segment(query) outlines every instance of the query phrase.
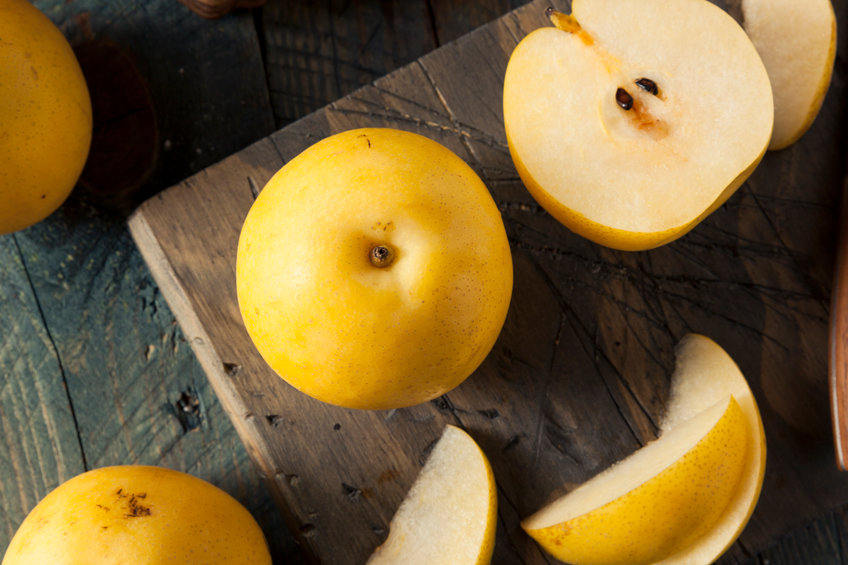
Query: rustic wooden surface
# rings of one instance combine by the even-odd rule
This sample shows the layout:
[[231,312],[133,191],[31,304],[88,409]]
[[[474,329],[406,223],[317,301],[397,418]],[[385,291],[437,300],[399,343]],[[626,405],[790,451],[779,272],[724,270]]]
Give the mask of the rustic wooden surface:
[[[214,22],[199,19],[175,1],[36,1],[76,44],[106,38],[131,51],[155,109],[159,144],[155,170],[129,194],[105,195],[79,190],[62,210],[38,226],[0,239],[0,306],[4,339],[0,343],[0,551],[31,506],[59,482],[89,467],[126,462],[156,463],[191,472],[219,484],[247,505],[266,531],[277,563],[300,563],[308,553],[341,552],[338,563],[359,562],[378,540],[442,422],[460,422],[472,431],[492,459],[502,491],[496,563],[539,562],[540,554],[516,532],[516,521],[557,488],[574,483],[652,436],[663,398],[653,387],[667,377],[671,345],[684,329],[713,335],[738,360],[754,385],[766,418],[771,451],[766,489],[755,519],[727,562],[778,563],[846,563],[846,477],[835,472],[827,422],[825,333],[841,159],[845,86],[844,39],[840,45],[836,79],[822,117],[798,147],[772,156],[730,202],[688,237],[661,251],[627,255],[598,249],[565,232],[536,207],[519,185],[503,150],[501,133],[490,128],[500,109],[492,100],[505,62],[503,44],[526,31],[511,18],[504,33],[486,32],[486,51],[468,37],[414,66],[412,85],[392,76],[181,184],[201,204],[185,222],[188,227],[207,215],[233,237],[232,208],[207,194],[232,176],[241,207],[277,165],[325,131],[374,120],[426,132],[460,152],[484,177],[501,205],[516,252],[516,293],[504,334],[480,373],[444,401],[393,413],[361,414],[329,409],[292,394],[241,347],[218,347],[200,321],[181,316],[179,328],[162,294],[185,311],[196,311],[170,287],[198,282],[186,277],[154,283],[119,214],[164,188],[502,14],[523,2],[286,2],[272,0],[260,10],[232,14]],[[482,100],[459,104],[461,86],[448,78],[455,68],[492,90]],[[210,310],[197,309],[196,316],[234,318],[224,290]],[[376,444],[381,466],[362,466],[363,441]],[[624,417],[613,429],[595,419],[606,405]],[[305,550],[300,552],[268,495],[273,494]],[[545,434],[509,434],[528,421]],[[328,535],[339,522],[356,543]],[[269,481],[263,483],[247,459],[249,451]],[[159,274],[178,271],[170,262],[151,266]],[[227,272],[226,255],[213,255],[217,268]],[[254,417],[232,410],[239,399]],[[839,19],[845,21],[845,3],[835,2]],[[169,203],[171,190],[149,202]],[[328,455],[322,467],[302,464]],[[592,396],[592,414],[578,401]],[[432,85],[450,102],[448,114]],[[589,359],[595,374],[579,373]],[[656,340],[646,348],[636,336]],[[188,348],[190,338],[203,367]]]

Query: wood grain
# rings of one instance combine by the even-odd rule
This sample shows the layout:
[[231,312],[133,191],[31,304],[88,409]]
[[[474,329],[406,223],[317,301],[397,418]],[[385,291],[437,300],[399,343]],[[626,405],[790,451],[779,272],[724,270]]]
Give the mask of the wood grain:
[[312,3],[272,1],[263,8],[262,15],[269,91],[277,126],[282,127],[316,110],[432,50],[438,46],[426,3],[395,0],[379,2],[340,2]]
[[[15,522],[4,520],[0,532],[0,542],[11,539],[19,521],[40,499],[46,492],[61,482],[84,470],[82,450],[75,433],[74,410],[64,386],[61,362],[55,348],[55,344],[43,320],[42,309],[32,288],[29,275],[22,261],[15,239],[8,237],[0,239],[0,303],[3,313],[3,335],[0,345],[0,467],[0,504],[4,515],[17,518]],[[7,543],[0,543],[4,549]]]
[[[504,140],[500,103],[503,72],[511,49],[523,35],[545,23],[543,2],[534,2],[327,106],[146,202],[129,221],[130,229],[217,392],[311,559],[325,564],[361,563],[384,536],[389,520],[446,421],[468,429],[490,457],[499,484],[500,508],[495,563],[543,563],[548,561],[518,528],[518,520],[653,438],[665,401],[675,342],[690,330],[711,336],[730,352],[748,377],[763,410],[770,450],[765,489],[753,521],[722,563],[743,562],[793,528],[848,500],[848,487],[833,464],[827,419],[826,362],[827,320],[835,221],[834,206],[841,180],[844,116],[845,69],[839,66],[821,117],[797,147],[770,155],[735,197],[682,240],[651,252],[625,253],[601,248],[570,233],[548,216],[528,195],[513,169]],[[435,402],[392,412],[357,412],[324,405],[296,392],[274,375],[257,355],[242,327],[235,302],[234,269],[237,232],[256,192],[276,169],[304,148],[330,133],[363,125],[396,127],[422,133],[445,144],[467,160],[487,183],[502,212],[515,256],[515,290],[506,325],[488,360],[464,385]]]
[[843,192],[840,208],[840,214],[830,311],[829,360],[829,377],[831,410],[836,461],[840,469],[844,471],[848,470],[848,197],[844,194],[848,187],[848,179],[843,184]]

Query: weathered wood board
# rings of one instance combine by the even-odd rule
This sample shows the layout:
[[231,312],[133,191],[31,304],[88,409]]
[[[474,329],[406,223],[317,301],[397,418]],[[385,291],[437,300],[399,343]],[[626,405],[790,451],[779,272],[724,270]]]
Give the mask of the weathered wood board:
[[[675,344],[687,331],[710,335],[732,355],[748,378],[761,406],[769,444],[769,462],[761,502],[745,533],[722,562],[740,562],[792,528],[848,502],[848,477],[838,473],[833,458],[826,387],[828,306],[845,142],[845,67],[840,58],[822,114],[802,141],[788,150],[767,155],[759,169],[732,199],[684,238],[652,252],[626,253],[602,248],[568,232],[534,203],[515,172],[504,139],[500,98],[503,74],[511,50],[526,33],[544,24],[545,2],[533,2],[283,129],[145,202],[128,221],[131,233],[233,423],[307,553],[316,562],[330,564],[362,563],[385,536],[388,522],[446,422],[467,428],[490,457],[499,486],[499,522],[494,564],[550,562],[520,530],[518,520],[654,438],[666,397]],[[389,412],[352,411],[326,405],[300,394],[280,380],[257,355],[242,325],[235,298],[235,249],[241,223],[258,190],[283,163],[325,135],[358,126],[391,126],[422,133],[455,150],[482,176],[502,211],[515,258],[515,288],[505,328],[489,358],[465,384],[436,402]],[[846,2],[836,1],[837,17],[844,22]]]

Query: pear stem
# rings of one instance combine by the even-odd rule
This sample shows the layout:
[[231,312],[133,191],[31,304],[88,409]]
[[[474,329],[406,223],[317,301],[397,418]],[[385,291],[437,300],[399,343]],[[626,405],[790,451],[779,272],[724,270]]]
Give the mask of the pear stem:
[[555,27],[559,30],[574,34],[578,37],[587,45],[593,45],[593,38],[583,29],[578,21],[571,15],[560,12],[549,6],[545,11],[545,14]]
[[394,251],[390,247],[383,245],[375,245],[369,252],[369,258],[370,262],[374,267],[381,268],[387,267],[393,263],[395,255]]

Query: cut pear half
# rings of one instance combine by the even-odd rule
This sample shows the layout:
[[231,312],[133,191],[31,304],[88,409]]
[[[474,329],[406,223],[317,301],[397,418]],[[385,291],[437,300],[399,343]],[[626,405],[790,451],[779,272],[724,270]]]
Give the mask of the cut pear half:
[[774,129],[769,149],[776,150],[787,147],[799,139],[811,126],[820,109],[830,84],[836,53],[837,28],[835,14],[830,0],[742,0],[743,25],[765,64],[772,86],[775,112]]
[[548,13],[555,27],[537,29],[521,40],[510,57],[504,80],[503,106],[506,137],[515,167],[531,195],[553,216],[571,230],[602,245],[625,250],[641,250],[659,246],[683,235],[732,195],[759,163],[769,143],[774,119],[771,86],[764,65],[744,30],[725,11],[705,0],[573,0],[571,15]]
[[679,344],[669,408],[660,437],[566,495],[559,498],[522,522],[522,526],[545,550],[558,559],[576,565],[707,564],[719,557],[739,535],[747,522],[759,496],[765,464],[765,441],[759,414],[747,383],[732,359],[712,341],[702,336],[690,335]]
[[476,442],[464,430],[448,425],[433,449],[419,475],[391,520],[387,539],[369,558],[367,565],[488,565],[493,553],[496,526],[497,494],[493,472],[485,455]]

